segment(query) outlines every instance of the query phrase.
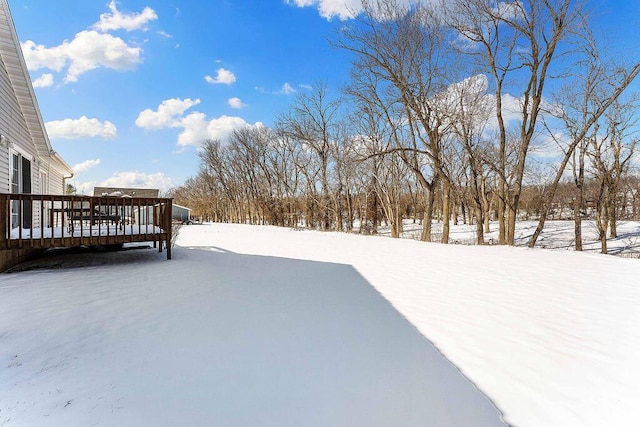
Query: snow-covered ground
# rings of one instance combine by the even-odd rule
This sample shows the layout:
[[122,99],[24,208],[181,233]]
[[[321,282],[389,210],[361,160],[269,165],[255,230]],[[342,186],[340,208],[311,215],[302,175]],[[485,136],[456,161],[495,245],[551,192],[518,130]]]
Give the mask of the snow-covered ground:
[[[366,425],[439,426],[504,425],[500,418],[515,426],[579,426],[634,425],[640,418],[640,260],[569,251],[431,244],[411,240],[224,224],[183,226],[170,262],[152,249],[110,253],[70,255],[49,260],[57,268],[0,275],[0,425],[218,425],[231,426]],[[629,223],[627,237],[639,235],[638,224]]]
[[[617,227],[618,237],[614,239],[608,238],[607,245],[609,254],[633,258],[640,258],[640,223],[636,221],[620,221]],[[545,227],[536,244],[536,248],[555,249],[575,249],[575,234],[573,221],[547,221]],[[594,221],[582,221],[583,251],[594,253],[601,253],[601,245],[598,239],[598,232]],[[450,238],[450,244],[463,244],[472,245],[476,243],[475,225],[459,224],[451,227]],[[517,227],[515,237],[515,246],[526,246],[538,225],[538,221],[519,221]],[[421,232],[421,225],[415,221],[405,220],[403,238],[419,239]],[[499,234],[497,224],[491,224],[491,232],[485,234],[485,241],[489,243],[497,243]],[[442,223],[434,223],[433,230],[433,241],[439,241],[442,231]],[[380,235],[389,235],[388,227],[380,229]]]

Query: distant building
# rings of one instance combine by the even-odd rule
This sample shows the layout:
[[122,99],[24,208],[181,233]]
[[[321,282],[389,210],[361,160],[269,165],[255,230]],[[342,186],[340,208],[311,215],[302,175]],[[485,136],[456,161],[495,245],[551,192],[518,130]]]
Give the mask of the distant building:
[[[155,215],[157,215],[157,211],[156,207],[152,206],[148,206],[144,208],[139,210],[134,210],[133,217],[134,222],[141,225],[151,224]],[[190,223],[191,221],[190,213],[191,209],[180,205],[172,204],[172,220],[177,221],[183,223]]]
[[184,223],[187,223],[191,221],[190,213],[191,209],[180,205],[174,204],[172,206],[172,219],[178,221],[180,221]]
[[95,187],[93,195],[99,197],[103,196],[107,196],[141,198],[159,198],[159,190],[157,189],[124,188],[118,187]]

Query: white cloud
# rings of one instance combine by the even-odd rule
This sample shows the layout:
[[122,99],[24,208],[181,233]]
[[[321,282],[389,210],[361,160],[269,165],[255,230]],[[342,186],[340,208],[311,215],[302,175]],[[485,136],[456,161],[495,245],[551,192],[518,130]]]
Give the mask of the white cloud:
[[293,94],[297,92],[289,83],[285,82],[282,87],[282,88],[280,92],[281,94],[288,95]]
[[191,146],[199,146],[208,138],[207,129],[208,122],[205,114],[200,112],[194,112],[182,118],[180,126],[184,130],[178,135],[177,145],[182,147]]
[[240,98],[236,97],[234,97],[227,100],[229,106],[234,109],[240,109],[246,106],[247,105],[243,103]]
[[[136,126],[147,129],[181,128],[182,132],[178,136],[177,145],[181,147],[193,146],[198,147],[207,139],[219,139],[224,141],[234,129],[250,125],[240,117],[224,115],[213,119],[209,118],[203,113],[195,111],[185,115],[186,110],[199,103],[198,99],[194,101],[187,99],[183,100],[174,98],[162,102],[156,111],[148,109],[141,112],[136,122]],[[263,126],[259,122],[252,126]]]
[[83,172],[87,170],[100,164],[102,160],[98,159],[93,159],[91,160],[87,160],[83,162],[73,165],[72,168],[76,174]]
[[[209,121],[207,127],[207,136],[212,139],[219,139],[223,141],[226,140],[233,130],[241,128],[249,125],[245,120],[239,117],[229,116],[224,115]],[[262,126],[262,123],[258,122],[253,125],[258,127]]]
[[184,113],[188,109],[200,103],[200,99],[193,100],[189,98],[183,100],[178,98],[173,98],[163,101],[155,112],[149,108],[141,112],[135,122],[136,126],[146,129],[159,129],[169,127],[179,127]]
[[[156,12],[147,6],[141,13],[124,14],[117,10],[116,2],[112,0],[108,6],[112,12],[102,14],[99,21],[91,29],[78,32],[71,41],[65,40],[58,46],[48,47],[30,40],[21,43],[23,53],[28,69],[32,71],[44,68],[59,72],[68,66],[64,82],[76,82],[79,76],[91,70],[101,67],[121,71],[134,69],[141,61],[142,49],[129,44],[122,39],[104,32],[112,30],[124,29],[130,31],[141,29],[145,31],[147,23],[158,18]],[[48,82],[44,81],[37,84]]]
[[28,70],[37,70],[41,68],[47,68],[59,72],[66,65],[68,58],[66,51],[68,44],[66,41],[61,45],[55,47],[49,48],[43,45],[37,45],[34,41],[28,40],[20,44],[21,46]]
[[146,24],[151,21],[158,19],[158,17],[155,11],[149,7],[145,7],[142,12],[136,13],[125,14],[117,10],[117,4],[115,0],[112,0],[108,6],[111,12],[101,14],[99,22],[94,25],[93,28],[102,32],[112,31],[122,29],[127,31],[140,30],[147,30]]
[[44,73],[40,77],[33,81],[33,87],[36,88],[40,88],[49,87],[53,85],[54,83],[54,78],[53,74],[48,73]]
[[108,34],[101,34],[94,31],[84,31],[77,34],[75,38],[68,46],[68,56],[70,60],[70,64],[65,81],[76,81],[78,76],[86,72],[101,66],[119,71],[130,70],[134,69],[141,61],[140,57],[142,49],[129,46],[121,39]]
[[93,188],[97,185],[95,181],[88,181],[78,182],[74,180],[75,181],[69,182],[75,187],[76,193],[76,194],[81,195],[93,195]]
[[172,185],[172,179],[161,172],[150,174],[137,171],[128,171],[126,172],[116,172],[114,175],[99,183],[98,186],[109,187],[142,188],[154,188],[163,191],[168,190]]
[[[235,116],[229,116],[223,115],[217,118],[208,119],[205,114],[198,112],[194,112],[183,118],[181,126],[183,130],[178,137],[177,145],[181,147],[194,146],[199,148],[206,139],[217,139],[224,142],[235,129],[241,128],[249,125],[243,118]],[[261,123],[257,123],[253,126],[261,126]]]
[[298,7],[309,7],[316,6],[321,16],[327,19],[331,19],[332,17],[336,17],[341,20],[353,19],[362,9],[361,0],[285,0],[285,4],[294,5]]
[[137,171],[127,171],[123,172],[116,172],[110,177],[102,181],[98,181],[94,180],[78,182],[72,182],[78,194],[92,195],[94,187],[112,187],[135,188],[150,188],[159,189],[161,192],[169,190],[173,185],[171,178],[160,172],[151,174]]
[[[256,92],[263,94],[278,95],[290,95],[298,92],[297,90],[287,82],[285,82],[280,89],[276,90],[271,90],[267,91],[264,87],[257,86],[254,88]],[[300,85],[300,87],[307,88],[311,89],[311,86],[305,85]]]
[[117,135],[117,130],[114,124],[108,121],[101,122],[95,118],[90,118],[83,116],[78,119],[67,119],[56,121],[52,121],[45,123],[48,135],[52,138],[56,138],[73,139],[84,138],[101,137],[105,139],[114,139]]
[[[363,11],[362,0],[284,0],[285,4],[298,7],[315,7],[321,16],[329,20],[335,17],[342,21],[353,19]],[[397,0],[398,6],[408,8],[416,4],[426,4],[439,5],[433,0]],[[517,8],[514,6],[508,7],[513,4],[509,2],[501,2],[495,10],[505,16],[514,14]],[[372,3],[373,13],[378,15],[375,19],[384,19],[383,15],[378,13],[379,11],[374,0]]]
[[59,72],[68,64],[68,68],[65,82],[76,82],[79,76],[91,70],[101,67],[122,71],[134,69],[141,61],[141,48],[129,46],[123,39],[107,34],[100,33],[90,30],[79,32],[71,42],[65,40],[61,45],[49,48],[43,45],[36,45],[33,41],[29,40],[21,44],[26,63],[29,70],[36,70],[42,68],[47,68]]
[[212,84],[225,84],[229,85],[235,82],[236,78],[234,74],[230,71],[223,68],[218,68],[216,77],[214,78],[208,75],[204,77],[206,82]]
[[[511,125],[520,123],[523,118],[523,107],[524,99],[505,92],[502,95],[502,115],[504,122],[507,127]],[[488,130],[498,130],[498,124],[496,114],[496,99],[494,94],[486,94],[486,99],[487,105],[491,105],[492,109],[489,122],[487,126]],[[544,99],[542,101],[543,109],[540,113],[542,117],[550,117],[545,110],[552,109],[551,111],[557,111],[557,106]]]
[[563,155],[563,147],[567,147],[571,140],[569,136],[560,131],[556,131],[551,135],[546,132],[534,136],[529,151],[531,155],[539,159],[552,159],[557,158]]
[[497,16],[503,19],[508,20],[516,20],[525,17],[524,11],[522,5],[519,1],[511,2],[506,2],[502,1],[493,7],[492,8],[493,13]]

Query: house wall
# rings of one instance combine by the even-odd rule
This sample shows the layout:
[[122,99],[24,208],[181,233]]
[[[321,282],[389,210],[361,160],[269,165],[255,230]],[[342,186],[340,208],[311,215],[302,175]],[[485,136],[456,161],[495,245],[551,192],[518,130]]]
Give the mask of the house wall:
[[3,146],[0,146],[0,192],[9,192],[9,153],[7,148]]
[[56,169],[50,168],[49,177],[49,189],[42,193],[58,195],[59,194],[64,194],[65,189],[64,188],[64,178],[62,174]]
[[[39,172],[37,162],[35,162],[37,155],[34,143],[33,143],[13,88],[11,84],[4,60],[0,56],[0,134],[8,138],[9,143],[14,145],[20,152],[32,161],[32,191],[35,192],[39,190]],[[6,143],[0,143],[0,191],[9,192],[9,180],[10,150]],[[13,44],[10,31],[4,20],[0,20],[0,44]]]

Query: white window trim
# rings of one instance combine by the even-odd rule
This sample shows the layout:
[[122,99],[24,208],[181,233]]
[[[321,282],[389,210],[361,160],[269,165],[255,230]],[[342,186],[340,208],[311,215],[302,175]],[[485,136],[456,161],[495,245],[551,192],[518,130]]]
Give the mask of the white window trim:
[[23,149],[19,146],[18,146],[14,144],[10,147],[9,153],[10,151],[10,155],[14,153],[16,153],[20,154],[23,158],[27,158],[33,164],[35,160],[35,156],[34,155],[29,153]]
[[[39,178],[38,176],[39,182],[38,181],[39,186],[40,194],[49,194],[49,176],[47,171],[42,168],[39,168]],[[46,185],[47,189],[42,187]]]
[[[20,187],[20,191],[24,191],[23,187],[22,176],[22,159],[26,158],[30,162],[31,176],[31,184],[32,192],[33,194],[34,183],[34,173],[41,170],[36,164],[34,156],[26,152],[18,147],[12,147],[9,151],[9,187],[8,191],[11,193],[13,190],[13,170],[12,166],[13,162],[13,156],[18,155],[20,159],[19,170],[19,181],[18,186]],[[40,184],[40,175],[38,174],[36,178],[38,181],[38,187]]]
[[14,192],[14,166],[15,168],[14,160],[14,156],[18,156],[18,181],[17,185],[19,190],[22,186],[21,165],[21,161],[22,155],[19,151],[11,149],[9,152],[9,192],[12,193]]

